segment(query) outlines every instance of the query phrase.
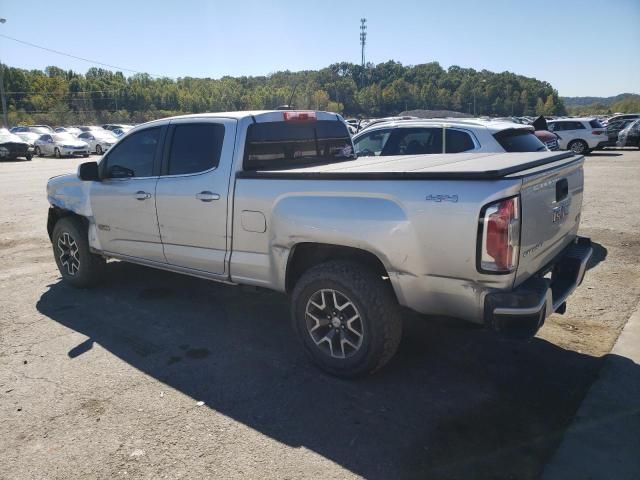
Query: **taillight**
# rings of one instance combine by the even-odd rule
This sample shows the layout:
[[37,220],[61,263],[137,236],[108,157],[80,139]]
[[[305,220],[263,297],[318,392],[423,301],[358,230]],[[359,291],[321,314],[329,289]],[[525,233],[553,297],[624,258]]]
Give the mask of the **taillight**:
[[301,122],[312,121],[316,121],[317,117],[316,116],[316,112],[312,111],[284,111],[284,121],[296,121]]
[[518,197],[511,197],[488,205],[483,208],[480,219],[478,263],[479,271],[490,273],[509,273],[514,271],[517,267],[520,237],[520,209]]

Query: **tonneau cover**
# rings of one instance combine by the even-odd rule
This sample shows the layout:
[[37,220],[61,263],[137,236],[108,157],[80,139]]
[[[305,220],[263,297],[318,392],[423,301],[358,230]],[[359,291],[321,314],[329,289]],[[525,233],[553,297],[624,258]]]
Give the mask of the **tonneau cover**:
[[[437,179],[493,180],[506,177],[517,178],[519,173],[533,168],[545,166],[552,168],[583,158],[570,152],[525,152],[523,153],[472,153],[371,157],[363,157],[353,160],[329,164],[320,164],[285,170],[242,171],[237,174],[238,178],[272,178],[301,179],[305,178],[328,179]],[[538,168],[539,172],[546,168]]]

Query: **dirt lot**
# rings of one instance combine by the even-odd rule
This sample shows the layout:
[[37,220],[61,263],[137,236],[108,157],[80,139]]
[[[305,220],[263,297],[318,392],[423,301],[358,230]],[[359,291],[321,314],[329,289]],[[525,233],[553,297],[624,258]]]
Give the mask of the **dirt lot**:
[[45,231],[47,205],[44,193],[46,178],[74,169],[78,160],[35,159],[31,162],[0,163],[0,357],[0,477],[15,479],[48,478],[345,478],[525,479],[538,477],[624,324],[640,298],[640,151],[603,151],[587,158],[585,201],[581,233],[596,241],[596,254],[584,283],[571,299],[566,316],[553,315],[535,340],[514,344],[455,321],[407,314],[404,338],[397,357],[381,373],[361,381],[345,382],[321,374],[307,363],[289,328],[287,299],[280,294],[226,286],[116,262],[110,264],[108,281],[98,289],[80,292],[61,283]]

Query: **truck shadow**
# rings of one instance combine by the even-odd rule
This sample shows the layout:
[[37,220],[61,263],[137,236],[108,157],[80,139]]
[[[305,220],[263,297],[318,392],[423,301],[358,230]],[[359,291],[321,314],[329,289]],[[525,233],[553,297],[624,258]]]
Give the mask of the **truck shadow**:
[[96,290],[76,290],[61,282],[50,285],[36,305],[44,316],[89,337],[67,354],[70,362],[90,349],[95,342],[130,365],[223,414],[285,444],[305,447],[366,478],[538,478],[542,460],[552,452],[599,368],[602,359],[566,350],[538,338],[526,343],[505,342],[483,330],[445,319],[426,319],[407,312],[403,342],[395,359],[378,374],[358,381],[343,381],[324,375],[308,363],[291,331],[286,296],[268,291],[236,288],[119,262],[111,262],[108,281]]

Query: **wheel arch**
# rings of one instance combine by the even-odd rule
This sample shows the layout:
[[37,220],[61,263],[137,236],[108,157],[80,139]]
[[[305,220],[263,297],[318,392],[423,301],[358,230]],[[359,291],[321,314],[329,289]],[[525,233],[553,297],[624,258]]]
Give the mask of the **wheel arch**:
[[80,221],[87,231],[89,226],[89,221],[87,218],[72,211],[60,208],[55,206],[51,206],[48,211],[47,228],[47,232],[50,240],[52,240],[53,232],[56,224],[60,219],[68,217],[74,217],[80,220]]
[[355,262],[362,264],[370,268],[382,277],[389,277],[387,268],[379,257],[370,251],[354,247],[333,244],[310,242],[302,242],[293,246],[287,260],[285,278],[285,292],[290,293],[298,280],[307,270],[319,264],[332,260],[341,260]]

